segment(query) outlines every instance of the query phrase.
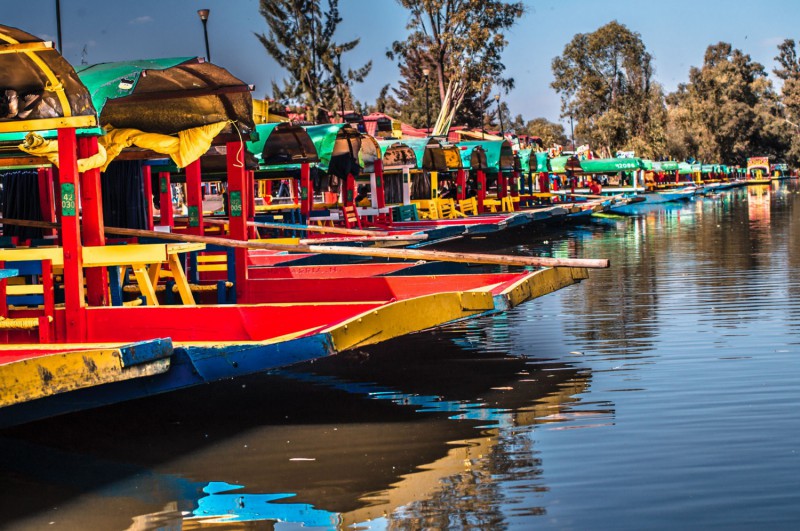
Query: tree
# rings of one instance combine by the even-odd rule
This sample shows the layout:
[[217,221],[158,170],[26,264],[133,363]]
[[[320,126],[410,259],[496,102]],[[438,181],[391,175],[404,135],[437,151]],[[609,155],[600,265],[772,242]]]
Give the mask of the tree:
[[594,147],[605,148],[610,151],[635,149],[640,156],[658,157],[665,149],[666,144],[664,130],[665,118],[662,86],[654,82],[652,60],[639,34],[613,20],[592,33],[575,35],[565,47],[562,55],[553,59],[551,66],[556,80],[550,85],[562,96],[562,117],[572,117],[577,123],[575,130],[577,135],[589,141]]
[[762,65],[728,43],[721,42],[707,47],[703,66],[690,68],[689,83],[680,85],[677,91],[668,97],[670,147],[677,148],[682,141],[687,149],[680,154],[704,161],[744,165],[748,157],[757,155],[781,157],[788,148],[788,125],[782,118],[777,96]]
[[797,53],[795,40],[787,39],[778,46],[779,54],[775,59],[780,67],[773,70],[777,77],[783,81],[781,92],[781,102],[786,120],[793,130],[790,142],[790,147],[786,155],[786,161],[794,165],[800,164],[800,60]]
[[570,142],[565,133],[563,125],[551,122],[545,118],[540,117],[529,121],[525,126],[525,132],[529,135],[541,138],[544,147],[549,147],[557,144],[563,146],[567,146]]
[[[505,67],[501,61],[501,54],[507,43],[503,32],[511,27],[524,12],[523,2],[508,3],[504,0],[397,0],[401,5],[410,11],[411,16],[408,27],[410,34],[406,40],[394,42],[388,57],[398,60],[401,69],[429,67],[437,89],[439,110],[434,129],[434,134],[445,134],[466,97],[482,95],[495,84],[507,90],[513,87],[513,79],[501,77]],[[404,78],[405,82],[416,88],[417,78]],[[403,104],[409,103],[399,91],[398,96]],[[472,117],[477,106],[472,105]]]
[[340,64],[341,55],[354,49],[359,43],[360,38],[338,44],[332,39],[341,20],[338,8],[338,0],[327,0],[327,9],[323,10],[319,0],[261,0],[259,10],[269,26],[269,34],[255,34],[266,50],[289,75],[280,86],[273,82],[273,97],[282,103],[299,105],[307,108],[307,120],[314,121],[326,117],[328,111],[339,110],[339,90],[344,96],[345,102],[354,105],[348,83],[361,83],[371,70],[371,61],[358,69],[342,72]]

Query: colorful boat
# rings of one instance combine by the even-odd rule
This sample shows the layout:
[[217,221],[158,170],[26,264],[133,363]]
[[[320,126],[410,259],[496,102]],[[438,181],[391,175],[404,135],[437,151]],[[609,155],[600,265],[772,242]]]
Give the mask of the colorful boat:
[[770,184],[771,181],[769,157],[752,157],[747,159],[747,163],[745,183],[749,186],[752,185],[759,185]]
[[[567,260],[447,254],[410,250],[301,246],[248,241],[251,204],[243,138],[253,131],[249,87],[217,66],[190,58],[103,65],[82,70],[103,78],[102,89],[89,90],[52,46],[17,29],[0,26],[0,34],[17,53],[0,54],[0,85],[17,91],[26,102],[29,93],[42,96],[24,115],[0,120],[0,141],[4,146],[0,167],[38,166],[33,183],[43,210],[39,220],[3,218],[4,235],[13,227],[44,227],[46,246],[22,246],[22,237],[0,252],[7,278],[0,280],[0,330],[6,342],[0,351],[0,379],[4,385],[0,427],[70,411],[137,398],[313,359],[451,322],[500,311],[586,278],[586,266],[607,266],[607,261],[574,263]],[[394,276],[345,276],[327,279],[258,277],[253,262],[276,257],[251,250],[298,251],[345,255],[523,265],[581,265],[512,273]],[[104,224],[104,201],[120,201],[143,205],[142,224],[153,224],[149,166],[138,162],[168,156],[185,169],[189,223],[180,234]],[[222,236],[206,236],[201,191],[202,157],[213,146],[224,154],[230,203],[229,230]],[[192,260],[213,245],[226,249],[225,281],[192,285]],[[161,196],[162,222],[172,203],[169,172],[159,172],[157,194]],[[197,304],[195,292],[215,290],[216,304]],[[103,180],[101,168],[119,184],[134,184],[128,194]],[[138,297],[125,302],[123,282],[129,281]],[[121,167],[134,166],[136,177],[120,178]],[[103,96],[101,114],[93,107],[91,94]],[[106,163],[115,156],[126,161],[113,170]],[[25,139],[23,154],[15,151],[28,131],[40,132]],[[47,198],[56,196],[59,209],[47,208]],[[108,129],[109,116],[114,116],[115,132]],[[171,120],[168,109],[184,110]],[[198,105],[215,112],[196,112]],[[111,246],[110,237],[124,238]],[[196,90],[199,78],[207,85]]]

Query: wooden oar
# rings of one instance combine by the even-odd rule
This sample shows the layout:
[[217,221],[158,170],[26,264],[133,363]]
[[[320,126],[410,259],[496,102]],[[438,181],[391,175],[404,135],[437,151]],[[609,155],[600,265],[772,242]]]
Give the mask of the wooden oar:
[[[247,221],[248,226],[264,228],[291,230],[297,230],[335,234],[339,234],[359,236],[387,236],[391,233],[384,231],[356,229],[351,229],[340,227],[329,227],[297,224],[261,222]],[[204,218],[204,223],[215,225],[223,225],[229,223],[225,220]],[[180,217],[174,219],[183,219]]]
[[[159,238],[172,241],[201,243],[236,248],[259,249],[292,252],[366,256],[410,260],[444,261],[481,264],[547,267],[609,268],[610,262],[606,259],[576,259],[498,255],[478,253],[462,253],[408,249],[340,247],[335,246],[275,244],[187,234],[168,233],[138,229],[105,227],[105,233],[123,236]],[[0,224],[6,224],[44,228],[59,228],[56,223],[0,218]]]

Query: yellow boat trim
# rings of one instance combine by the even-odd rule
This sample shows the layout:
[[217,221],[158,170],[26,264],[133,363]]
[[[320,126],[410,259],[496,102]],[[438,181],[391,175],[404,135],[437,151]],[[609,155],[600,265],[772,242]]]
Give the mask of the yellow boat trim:
[[491,292],[472,291],[470,292],[454,292],[433,294],[396,302],[363,313],[323,331],[331,334],[336,351],[365,346],[444,324],[459,319],[495,309],[493,298]]
[[580,281],[588,278],[588,270],[584,268],[549,268],[534,272],[519,281],[502,292],[512,307],[516,306],[528,300],[543,296]]
[[55,129],[72,128],[82,128],[95,127],[97,123],[95,116],[89,115],[84,116],[78,116],[62,117],[41,119],[0,122],[0,133],[31,131],[39,131]]
[[[161,359],[128,367],[123,366],[122,354],[118,348],[92,348],[85,350],[74,350],[69,352],[57,353],[7,363],[0,365],[0,407],[4,407],[78,389],[141,377],[149,376],[166,372],[170,366],[169,358]],[[16,349],[20,350],[20,345],[15,345]],[[40,348],[44,345],[36,345]]]

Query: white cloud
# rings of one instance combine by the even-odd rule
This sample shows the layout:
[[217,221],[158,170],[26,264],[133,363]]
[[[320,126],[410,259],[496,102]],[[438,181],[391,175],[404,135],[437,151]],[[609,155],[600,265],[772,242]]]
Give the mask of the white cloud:
[[146,16],[142,16],[135,18],[128,22],[131,24],[145,24],[153,21],[153,18],[150,16],[144,15]]

